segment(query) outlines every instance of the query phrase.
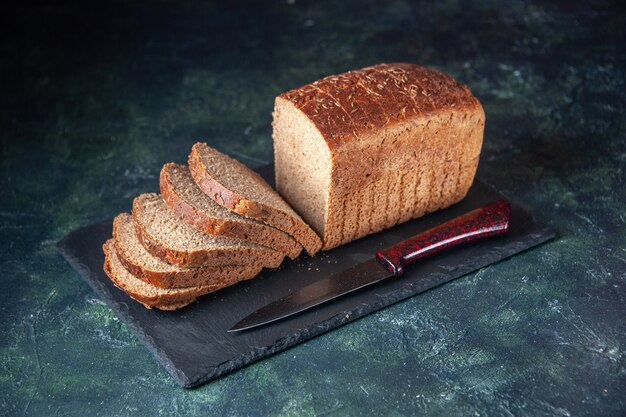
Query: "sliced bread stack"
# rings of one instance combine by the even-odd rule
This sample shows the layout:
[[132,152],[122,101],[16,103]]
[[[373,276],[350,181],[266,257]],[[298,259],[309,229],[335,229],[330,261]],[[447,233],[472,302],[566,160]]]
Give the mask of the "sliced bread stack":
[[155,307],[162,310],[174,310],[192,303],[197,297],[254,277],[264,268],[277,268],[286,256],[294,260],[304,248],[311,256],[321,249],[322,241],[290,206],[256,173],[237,161],[202,143],[193,146],[189,159],[189,167],[170,163],[164,165],[160,177],[160,194],[142,194],[133,201],[132,214],[122,213],[115,218],[113,226],[113,237],[104,244],[105,261],[104,270],[117,287],[148,308]]

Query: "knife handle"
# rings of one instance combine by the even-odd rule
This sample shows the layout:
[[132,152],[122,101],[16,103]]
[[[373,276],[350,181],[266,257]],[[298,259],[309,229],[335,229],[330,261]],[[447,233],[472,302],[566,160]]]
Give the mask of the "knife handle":
[[511,205],[504,198],[480,208],[469,212],[424,232],[414,236],[391,247],[379,251],[376,255],[379,262],[392,273],[396,276],[403,275],[404,267],[417,261],[431,256],[444,250],[491,236],[502,234],[509,230]]

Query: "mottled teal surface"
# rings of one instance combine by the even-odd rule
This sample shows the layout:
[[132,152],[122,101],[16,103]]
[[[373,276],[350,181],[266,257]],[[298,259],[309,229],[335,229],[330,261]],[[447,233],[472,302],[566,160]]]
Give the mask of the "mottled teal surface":
[[[625,37],[626,16],[618,4],[603,2],[579,5],[556,1],[415,2],[300,1],[205,3],[188,0],[181,2],[106,2],[61,6],[31,5],[3,6],[0,51],[0,257],[2,276],[0,283],[0,415],[286,415],[618,416],[626,414],[626,198]],[[560,232],[557,240],[372,315],[194,390],[182,390],[54,249],[55,242],[70,231],[128,210],[135,194],[157,190],[158,169],[167,161],[183,162],[192,143],[201,138],[255,168],[272,160],[270,116],[274,95],[326,75],[385,61],[412,61],[444,70],[470,86],[485,106],[487,125],[479,175]]]

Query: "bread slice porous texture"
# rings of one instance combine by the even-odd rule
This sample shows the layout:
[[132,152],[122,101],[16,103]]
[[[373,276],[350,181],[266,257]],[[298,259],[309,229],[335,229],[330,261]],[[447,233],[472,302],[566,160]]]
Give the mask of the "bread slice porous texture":
[[219,204],[244,216],[257,220],[281,230],[291,235],[302,245],[309,255],[313,255],[320,249],[322,244],[320,238],[290,205],[285,202],[282,198],[262,177],[240,162],[210,147],[204,143],[196,143],[192,148],[189,158],[189,166],[192,176],[202,191]]
[[113,236],[117,254],[121,263],[136,277],[152,285],[162,288],[170,288],[209,285],[221,285],[225,281],[248,279],[257,275],[262,269],[261,265],[238,266],[237,265],[212,267],[182,267],[170,264],[150,254],[143,246],[137,236],[133,219],[129,213],[121,213],[113,221]]
[[273,116],[273,136],[277,190],[285,199],[322,238],[326,250],[456,203],[465,197],[474,179],[482,144],[485,116],[481,105],[468,88],[440,72],[413,64],[397,63],[379,65],[328,77],[282,94],[276,98]]
[[123,266],[118,257],[113,239],[109,239],[103,246],[105,257],[104,269],[106,273],[116,286],[125,292],[132,298],[141,303],[148,308],[155,307],[168,310],[182,307],[194,301],[197,297],[222,288],[224,286],[212,285],[198,286],[182,288],[166,289],[160,288],[147,283],[137,278]]
[[185,307],[191,304],[196,300],[195,296],[194,298],[188,300],[170,304],[163,304],[149,305],[142,303],[141,304],[145,307],[149,309],[154,308],[156,308],[163,311],[172,311],[180,309]]
[[103,246],[103,250],[105,254],[104,271],[118,288],[127,293],[130,297],[144,305],[147,308],[156,308],[169,311],[178,309],[188,305],[193,302],[200,296],[213,292],[237,283],[242,281],[233,276],[224,279],[218,284],[165,289],[154,286],[136,277],[128,270],[124,266],[120,260],[113,239],[109,239]]
[[284,254],[273,249],[243,240],[203,233],[183,221],[169,209],[160,194],[141,194],[134,199],[132,213],[137,235],[144,248],[153,255],[171,264],[179,266],[198,266],[259,265],[272,268],[278,267],[284,258]]
[[286,254],[289,258],[294,259],[300,254],[302,247],[295,239],[285,232],[239,214],[218,204],[200,189],[191,175],[188,167],[172,163],[163,165],[160,176],[160,191],[168,207],[181,219],[204,233],[229,237],[245,240],[269,247]]

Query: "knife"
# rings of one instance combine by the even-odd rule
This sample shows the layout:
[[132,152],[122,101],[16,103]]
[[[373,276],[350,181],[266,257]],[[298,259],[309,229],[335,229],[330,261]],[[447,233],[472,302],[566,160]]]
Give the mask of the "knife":
[[447,249],[488,237],[505,233],[509,230],[511,206],[507,200],[502,199],[469,212],[376,253],[375,257],[346,270],[329,276],[304,287],[255,311],[234,325],[228,332],[236,332],[250,329],[277,321],[294,315],[334,299],[392,277],[399,277],[403,275],[405,267],[417,261],[434,255]]

